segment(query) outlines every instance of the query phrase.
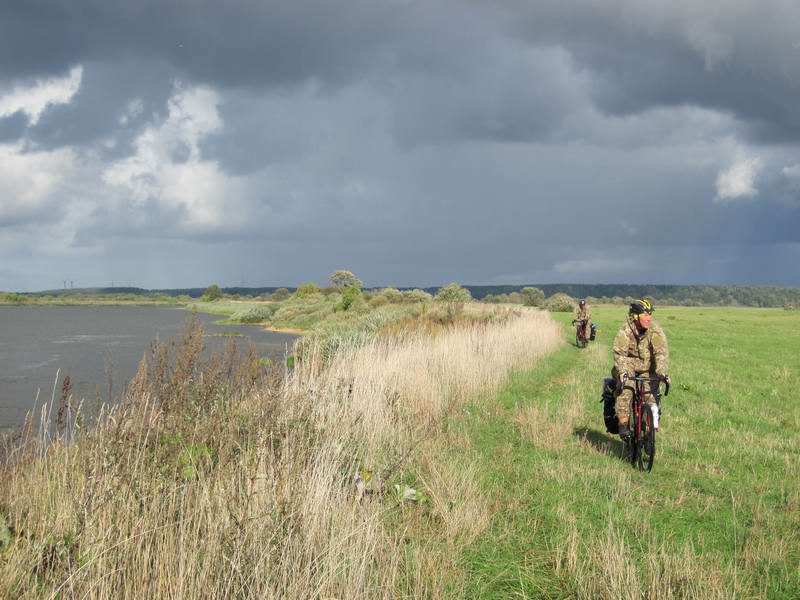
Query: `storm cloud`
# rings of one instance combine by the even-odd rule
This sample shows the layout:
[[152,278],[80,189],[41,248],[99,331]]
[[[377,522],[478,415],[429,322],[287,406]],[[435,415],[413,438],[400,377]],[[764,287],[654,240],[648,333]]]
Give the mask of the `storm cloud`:
[[294,285],[307,280],[323,281],[336,268],[351,268],[369,285],[434,285],[456,280],[465,283],[625,282],[648,283],[746,283],[800,285],[796,264],[800,251],[800,4],[786,0],[639,3],[632,0],[478,3],[466,1],[356,0],[331,2],[77,1],[66,3],[4,2],[0,31],[0,289],[28,290],[58,287],[65,277],[82,286],[120,284],[159,287],[222,285]]

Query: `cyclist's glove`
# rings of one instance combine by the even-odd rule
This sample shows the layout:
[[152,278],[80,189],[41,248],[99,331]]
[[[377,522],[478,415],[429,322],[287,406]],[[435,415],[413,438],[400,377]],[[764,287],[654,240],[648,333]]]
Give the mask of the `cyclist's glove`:
[[671,382],[670,378],[668,374],[664,374],[659,376],[661,380],[665,383],[665,389],[664,396],[668,395],[670,390]]
[[621,393],[624,388],[626,382],[631,377],[628,373],[624,372],[620,374],[620,376],[617,381],[616,388],[616,393]]

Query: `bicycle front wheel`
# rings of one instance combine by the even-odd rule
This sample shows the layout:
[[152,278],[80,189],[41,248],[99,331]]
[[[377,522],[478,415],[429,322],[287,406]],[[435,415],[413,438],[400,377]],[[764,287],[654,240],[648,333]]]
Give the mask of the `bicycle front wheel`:
[[637,414],[634,406],[631,411],[630,421],[629,425],[630,433],[626,441],[628,454],[627,457],[633,467],[636,467],[640,456],[640,450],[637,432],[638,415]]
[[576,346],[579,348],[584,348],[586,345],[586,340],[582,336],[580,333],[576,333]]
[[652,471],[656,450],[656,431],[654,425],[653,410],[659,410],[655,405],[644,405],[643,410],[642,433],[642,455],[640,459],[640,468],[644,467],[648,472]]

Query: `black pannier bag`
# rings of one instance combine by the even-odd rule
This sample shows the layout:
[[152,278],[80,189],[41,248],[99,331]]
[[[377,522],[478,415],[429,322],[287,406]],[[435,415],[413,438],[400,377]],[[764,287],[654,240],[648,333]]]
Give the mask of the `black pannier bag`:
[[597,328],[596,324],[592,322],[590,325],[590,341],[594,341],[596,337]]
[[615,382],[613,378],[606,378],[604,381],[601,402],[603,402],[603,414],[607,432],[613,434],[618,434],[619,430],[619,425],[615,410],[615,398],[614,394],[616,386]]

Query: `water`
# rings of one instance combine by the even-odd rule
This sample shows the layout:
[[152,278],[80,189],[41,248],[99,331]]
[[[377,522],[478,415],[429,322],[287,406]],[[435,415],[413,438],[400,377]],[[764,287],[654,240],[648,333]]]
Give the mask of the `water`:
[[[73,386],[73,398],[94,401],[99,396],[107,400],[111,386],[112,396],[118,396],[135,373],[144,353],[155,339],[166,341],[180,333],[189,313],[183,309],[147,307],[106,307],[0,306],[0,431],[22,425],[27,412],[34,408],[38,390],[39,395],[38,406],[51,399],[57,374],[59,388],[56,392],[56,403],[64,376],[69,375]],[[206,333],[205,344],[209,349],[222,348],[230,338],[213,334],[228,333],[242,333],[242,337],[235,337],[237,344],[245,346],[253,342],[261,355],[281,362],[286,348],[291,348],[296,336],[266,331],[254,326],[224,326],[212,324],[221,317],[198,314]]]

